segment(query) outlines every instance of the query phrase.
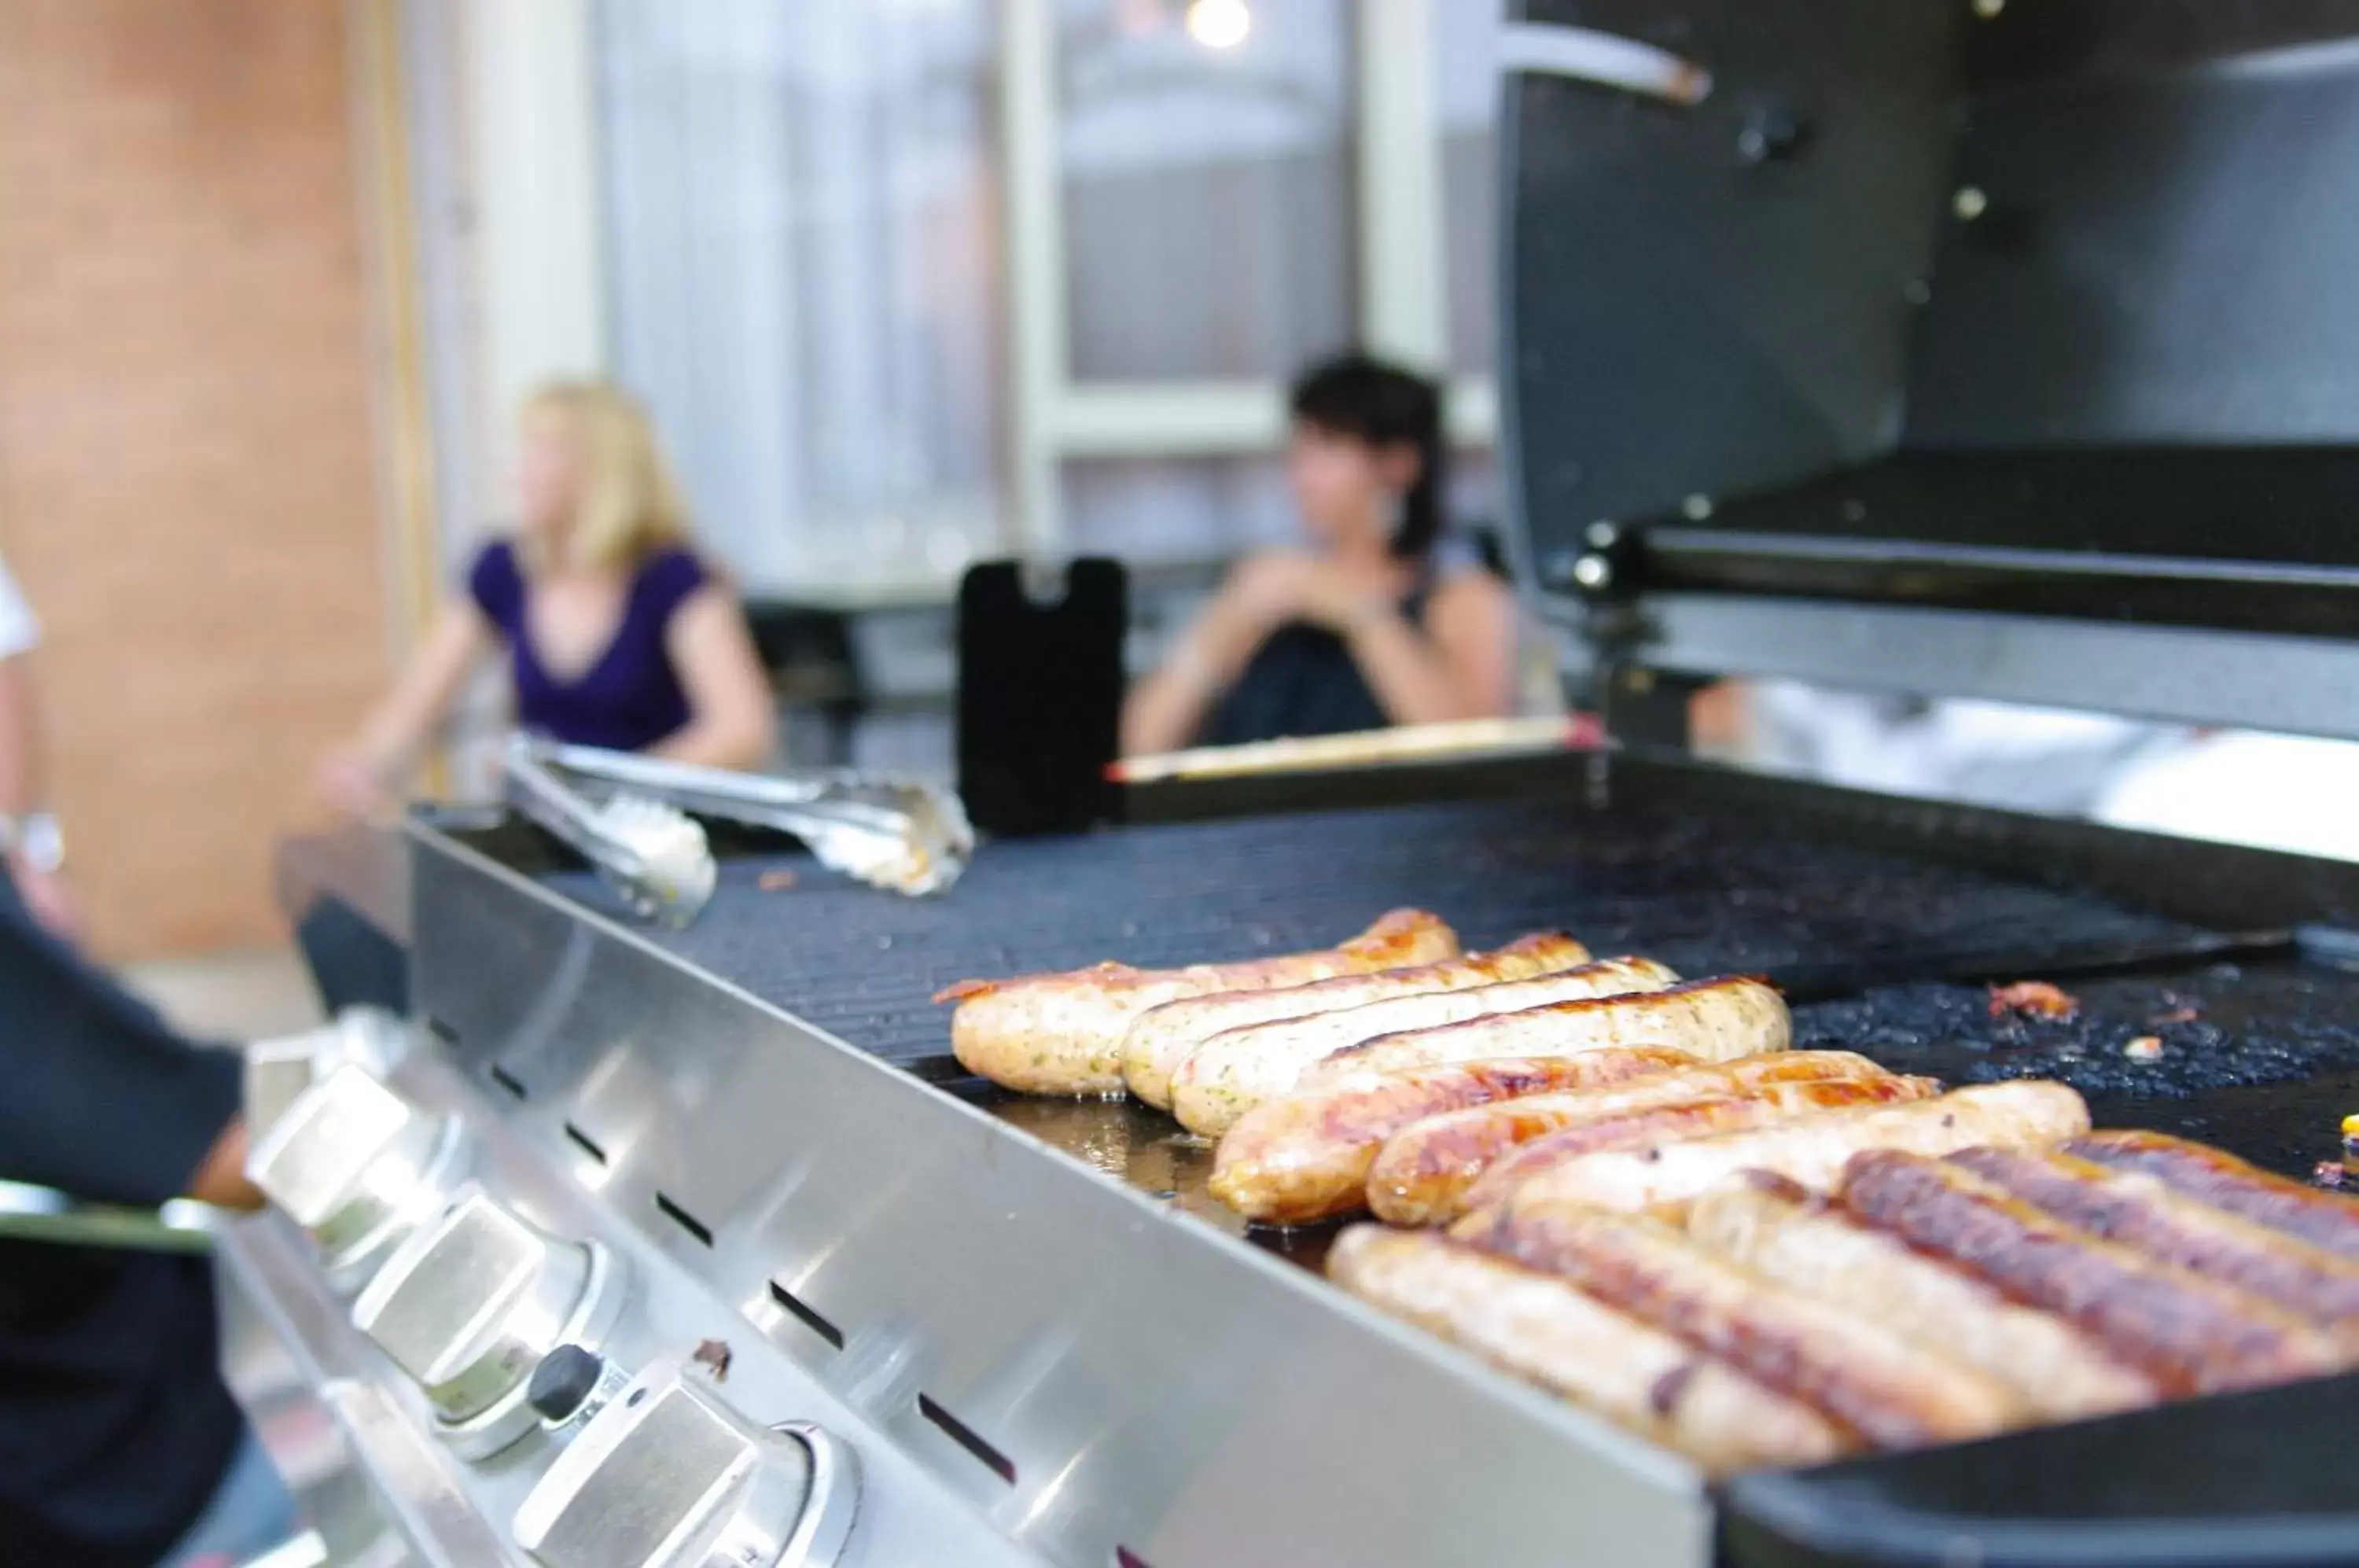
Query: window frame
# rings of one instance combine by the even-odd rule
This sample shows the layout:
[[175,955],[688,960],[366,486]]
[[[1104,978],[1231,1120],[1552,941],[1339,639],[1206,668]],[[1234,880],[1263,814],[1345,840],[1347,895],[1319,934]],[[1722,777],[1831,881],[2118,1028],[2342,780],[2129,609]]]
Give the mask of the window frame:
[[[1285,441],[1285,385],[1267,379],[1092,381],[1073,377],[1067,335],[1066,256],[1057,103],[1056,0],[1001,0],[999,38],[1000,103],[998,162],[1005,212],[1003,273],[1007,282],[1008,453],[1005,539],[1016,554],[1051,561],[1065,554],[1060,469],[1069,459],[1235,456],[1277,452]],[[1438,18],[1436,0],[1358,0],[1353,58],[1357,170],[1353,264],[1360,278],[1360,337],[1370,349],[1425,368],[1448,363],[1447,259],[1441,227],[1441,132],[1436,122],[1430,48]],[[1448,388],[1453,443],[1479,451],[1495,446],[1498,421],[1495,385],[1490,376],[1452,376]]]

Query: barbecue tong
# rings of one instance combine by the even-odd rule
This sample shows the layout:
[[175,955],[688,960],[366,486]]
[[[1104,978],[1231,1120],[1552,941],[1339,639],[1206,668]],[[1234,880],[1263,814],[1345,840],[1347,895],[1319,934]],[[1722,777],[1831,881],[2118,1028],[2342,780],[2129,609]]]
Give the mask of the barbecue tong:
[[678,928],[690,924],[709,901],[717,881],[717,866],[702,828],[679,808],[633,793],[616,792],[597,802],[586,799],[549,769],[532,739],[518,735],[511,738],[503,757],[506,797],[519,811],[583,855],[636,915]]
[[525,739],[520,745],[545,770],[613,789],[620,798],[786,833],[802,841],[823,865],[880,888],[917,897],[942,891],[956,881],[973,856],[975,838],[956,795],[921,781],[842,770],[808,771],[784,776],[754,775],[675,763],[614,751]]

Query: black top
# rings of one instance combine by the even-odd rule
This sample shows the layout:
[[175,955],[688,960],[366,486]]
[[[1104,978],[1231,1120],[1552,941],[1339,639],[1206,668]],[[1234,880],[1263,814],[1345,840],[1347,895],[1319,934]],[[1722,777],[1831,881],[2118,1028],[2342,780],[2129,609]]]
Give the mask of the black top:
[[1235,685],[1223,698],[1204,727],[1200,745],[1226,746],[1269,739],[1341,734],[1383,728],[1390,723],[1343,639],[1333,632],[1308,624],[1293,623],[1281,626],[1260,646]]
[[[1345,640],[1335,633],[1310,624],[1289,623],[1274,632],[1256,651],[1241,676],[1212,711],[1197,741],[1201,746],[1227,746],[1270,739],[1343,734],[1386,728],[1393,723],[1363,675]],[[1452,535],[1438,542],[1400,605],[1402,617],[1419,627],[1435,584],[1446,576],[1479,564],[1470,547]]]
[[[201,1513],[235,1451],[242,1418],[217,1374],[218,1339],[210,1266],[204,1258],[0,1239],[0,1564],[75,1564],[77,1568],[142,1568],[156,1562]],[[234,1054],[189,1045],[136,1001],[33,925],[10,893],[0,892],[0,1180],[33,1182],[93,1201],[152,1207],[179,1193],[239,1106],[242,1073]]]

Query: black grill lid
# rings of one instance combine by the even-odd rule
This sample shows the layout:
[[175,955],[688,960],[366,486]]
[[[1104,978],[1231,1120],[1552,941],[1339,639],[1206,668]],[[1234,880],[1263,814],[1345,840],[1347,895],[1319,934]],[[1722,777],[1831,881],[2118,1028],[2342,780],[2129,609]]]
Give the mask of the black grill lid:
[[[1511,33],[1506,137],[1507,405],[1527,563],[1545,590],[1777,595],[2343,637],[2359,626],[2359,0],[2078,0],[2071,5],[1949,0],[1526,0]],[[1684,107],[1551,70],[1530,41],[1571,28],[1637,40],[1708,70],[1710,95]],[[1651,542],[1583,572],[1601,521]]]

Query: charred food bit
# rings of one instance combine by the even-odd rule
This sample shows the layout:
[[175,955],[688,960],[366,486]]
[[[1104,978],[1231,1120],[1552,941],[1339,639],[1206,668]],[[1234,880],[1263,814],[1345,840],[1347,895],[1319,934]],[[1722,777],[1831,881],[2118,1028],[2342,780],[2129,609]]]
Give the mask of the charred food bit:
[[1992,1018],[2000,1018],[2011,1013],[2021,1013],[2055,1019],[2069,1019],[2078,1015],[2080,1006],[2077,998],[2049,982],[2026,981],[1991,987],[1989,1007]]

